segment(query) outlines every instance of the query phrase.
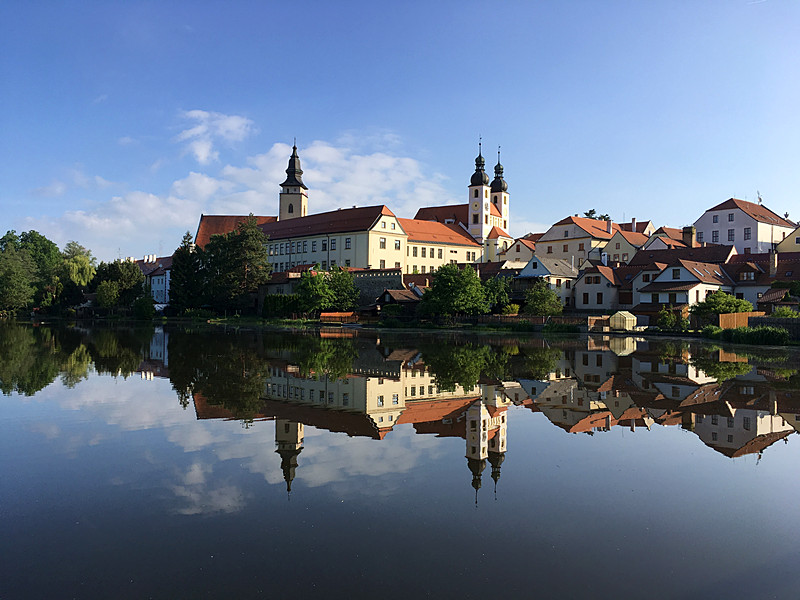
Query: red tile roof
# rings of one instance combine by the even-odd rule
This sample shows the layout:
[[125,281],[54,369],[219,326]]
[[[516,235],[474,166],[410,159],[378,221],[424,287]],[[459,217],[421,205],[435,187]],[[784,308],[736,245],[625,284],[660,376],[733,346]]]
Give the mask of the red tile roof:
[[437,221],[443,223],[450,221],[467,224],[469,217],[469,204],[460,204],[458,205],[450,205],[431,207],[424,207],[419,209],[414,218],[418,220]]
[[[209,242],[212,235],[225,234],[234,231],[237,227],[239,223],[248,218],[248,215],[202,215],[202,213],[195,238],[195,244],[202,248]],[[277,217],[273,216],[255,216],[258,225],[275,222],[277,221]]]
[[314,214],[287,220],[267,223],[261,226],[262,231],[272,240],[279,239],[287,239],[306,236],[366,231],[372,228],[381,216],[395,216],[387,206],[383,205],[353,208]]
[[765,223],[794,228],[796,224],[778,215],[763,205],[754,203],[739,199],[731,198],[724,202],[705,211],[707,213],[713,211],[739,209],[747,214],[757,221]]
[[573,224],[583,230],[591,237],[601,239],[610,239],[616,231],[620,230],[619,225],[611,222],[611,233],[608,232],[608,221],[574,216],[570,216],[554,224],[553,227]]
[[494,226],[490,231],[487,237],[489,239],[495,239],[503,237],[513,239],[511,236],[502,229],[498,227]]
[[451,245],[476,246],[480,246],[460,225],[454,224],[447,224],[440,222],[416,219],[410,219],[398,218],[401,228],[405,231],[408,236],[408,242],[418,242],[443,243]]
[[678,259],[684,259],[695,260],[710,263],[725,263],[732,256],[736,254],[735,246],[711,245],[691,248],[686,247],[682,248],[675,248],[659,250],[652,250],[648,249],[638,251],[633,257],[628,265],[647,265],[655,262],[670,263]]

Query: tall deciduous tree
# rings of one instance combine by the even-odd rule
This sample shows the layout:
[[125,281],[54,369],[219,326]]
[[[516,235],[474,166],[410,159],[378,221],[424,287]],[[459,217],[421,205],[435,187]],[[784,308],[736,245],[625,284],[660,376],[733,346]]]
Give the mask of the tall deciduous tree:
[[448,264],[439,268],[436,273],[431,286],[424,294],[421,302],[420,311],[424,314],[435,316],[470,315],[486,314],[489,309],[484,290],[479,278],[474,269],[468,265],[460,270],[456,265]]
[[80,288],[85,288],[92,280],[96,271],[96,267],[97,261],[90,251],[75,241],[68,241],[62,253],[64,260],[63,267],[67,278],[73,283]]
[[526,303],[524,313],[537,316],[548,316],[561,314],[563,307],[558,296],[547,284],[544,280],[540,278],[526,291]]
[[510,286],[508,278],[504,277],[493,277],[483,282],[483,286],[487,303],[495,313],[499,313],[503,308],[509,304],[510,300]]
[[28,306],[33,300],[36,265],[26,250],[17,248],[14,244],[8,243],[0,253],[0,311],[14,311]]
[[202,307],[204,301],[205,283],[205,276],[203,270],[203,250],[194,246],[191,233],[187,231],[184,235],[180,246],[174,251],[170,279],[170,288],[169,293],[170,305],[179,312],[189,309]]
[[301,276],[300,281],[295,288],[295,292],[302,311],[308,313],[317,313],[329,309],[333,304],[334,298],[332,290],[328,284],[325,272],[311,271],[306,271]]
[[329,287],[332,295],[331,308],[338,311],[351,311],[356,307],[360,292],[355,286],[353,275],[347,269],[339,267],[330,271],[327,276],[327,284]]
[[33,230],[21,234],[19,238],[21,248],[27,250],[36,265],[35,302],[41,306],[48,306],[54,303],[62,287],[58,274],[63,259],[57,245],[46,237]]

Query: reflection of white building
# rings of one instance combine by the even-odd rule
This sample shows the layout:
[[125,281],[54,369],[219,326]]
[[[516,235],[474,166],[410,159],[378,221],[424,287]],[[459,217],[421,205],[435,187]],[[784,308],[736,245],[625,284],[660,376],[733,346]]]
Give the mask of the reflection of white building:
[[738,409],[731,407],[729,416],[712,414],[708,415],[694,414],[694,431],[706,445],[730,457],[735,457],[753,453],[759,453],[774,442],[787,436],[795,429],[779,414],[774,415],[762,410]]

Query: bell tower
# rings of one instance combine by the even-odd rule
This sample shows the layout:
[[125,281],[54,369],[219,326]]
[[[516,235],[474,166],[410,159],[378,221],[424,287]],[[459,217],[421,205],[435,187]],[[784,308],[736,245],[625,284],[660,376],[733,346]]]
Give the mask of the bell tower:
[[281,185],[281,189],[279,197],[279,221],[306,216],[308,208],[308,198],[307,187],[302,180],[302,171],[295,141],[291,157],[286,170],[287,178]]
[[509,201],[508,186],[503,177],[504,168],[500,162],[500,150],[498,146],[498,162],[494,169],[495,177],[490,186],[490,193],[491,201],[498,210],[500,215],[501,223],[500,227],[508,233],[509,221]]
[[469,188],[469,219],[468,230],[471,236],[482,244],[493,226],[490,223],[490,202],[489,197],[490,192],[489,177],[485,170],[485,161],[482,155],[482,143],[479,141],[479,153],[475,160],[475,171],[471,177]]

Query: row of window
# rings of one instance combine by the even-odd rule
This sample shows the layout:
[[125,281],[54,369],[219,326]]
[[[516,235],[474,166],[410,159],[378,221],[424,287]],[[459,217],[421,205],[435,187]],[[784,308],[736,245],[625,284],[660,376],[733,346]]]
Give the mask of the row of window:
[[[743,239],[746,241],[752,239],[752,230],[750,226],[743,229]],[[711,243],[719,243],[720,239],[720,230],[712,230],[711,234],[712,236]],[[727,229],[727,241],[731,242],[735,241],[735,229]],[[697,239],[700,242],[704,241],[703,237],[703,232],[698,232]]]
[[[581,252],[585,251],[585,243],[579,243],[578,246],[578,251]],[[553,252],[553,246],[548,245],[550,246],[547,246],[547,254],[552,254]],[[569,252],[569,244],[563,244],[563,252]]]
[[[734,215],[736,213],[728,213],[728,222],[733,222],[735,218]],[[716,215],[712,215],[712,222],[714,223],[718,223],[719,221],[719,215],[715,214]]]
[[[384,396],[380,394],[377,398],[377,405],[378,407],[382,407],[385,405],[384,400]],[[399,403],[399,395],[395,393],[395,394],[392,395],[392,400],[391,398],[392,405],[398,405]]]

